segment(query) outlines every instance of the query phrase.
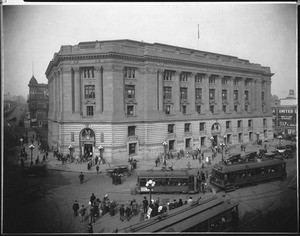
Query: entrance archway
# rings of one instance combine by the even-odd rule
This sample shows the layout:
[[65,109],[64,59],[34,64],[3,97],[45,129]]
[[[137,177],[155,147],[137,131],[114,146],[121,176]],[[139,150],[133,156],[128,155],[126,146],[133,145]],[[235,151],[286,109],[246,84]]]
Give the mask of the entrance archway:
[[88,158],[93,156],[94,155],[95,139],[95,133],[92,129],[88,128],[84,128],[80,133],[80,149],[80,153],[81,157],[85,157]]

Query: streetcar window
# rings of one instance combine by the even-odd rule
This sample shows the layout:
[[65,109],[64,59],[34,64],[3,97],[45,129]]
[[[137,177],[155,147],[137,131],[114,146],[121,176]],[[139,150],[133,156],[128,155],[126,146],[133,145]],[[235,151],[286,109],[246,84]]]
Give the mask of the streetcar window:
[[144,178],[140,178],[140,183],[139,181],[140,186],[146,186],[146,184],[147,180]]

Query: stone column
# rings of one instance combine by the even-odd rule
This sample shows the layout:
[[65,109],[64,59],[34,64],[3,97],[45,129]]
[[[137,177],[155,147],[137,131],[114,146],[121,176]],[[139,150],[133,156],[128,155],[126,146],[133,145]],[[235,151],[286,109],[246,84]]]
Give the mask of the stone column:
[[262,101],[261,97],[262,91],[262,82],[260,78],[256,80],[256,93],[255,98],[256,96],[256,110],[258,114],[262,114]]
[[96,108],[96,112],[94,113],[98,114],[102,112],[102,93],[103,95],[102,86],[102,80],[101,71],[101,67],[96,67],[95,70],[95,77],[96,81],[95,88],[95,92]]
[[221,113],[222,111],[222,80],[223,76],[222,75],[218,75],[218,77],[216,79],[216,92],[215,96],[216,94],[217,110],[216,108],[217,113]]
[[203,79],[203,91],[202,89],[203,95],[202,94],[204,105],[204,110],[205,114],[208,114],[209,110],[209,78],[211,74],[206,74],[204,78]]
[[73,67],[74,73],[74,84],[75,92],[74,90],[75,94],[75,113],[80,114],[80,101],[81,103],[80,92],[81,87],[80,78],[80,74],[79,69],[80,68],[76,67],[74,69]]
[[158,75],[157,73],[158,79],[158,91],[157,89],[158,95],[157,93],[158,99],[158,110],[162,112],[163,112],[163,85],[164,87],[163,78],[163,70],[160,69],[157,71]]
[[251,80],[250,91],[251,111],[254,112],[255,112],[256,108],[255,99],[255,80],[253,79]]
[[195,87],[196,89],[195,83],[195,79],[196,73],[191,73],[191,74],[188,79],[188,94],[189,108],[189,112],[187,113],[195,113],[196,109],[195,104]]
[[172,89],[172,100],[174,104],[174,108],[173,111],[174,114],[178,114],[180,110],[180,85],[179,80],[180,72],[178,71],[177,70],[174,74],[173,84]]
[[234,96],[233,98],[234,94],[234,78],[232,75],[229,79],[229,86],[227,97],[229,105],[229,112],[232,113],[234,112]]
[[60,83],[59,87],[61,88],[59,88],[60,100],[59,98],[60,102],[60,107],[59,116],[61,120],[63,117],[64,108],[63,110],[64,100],[64,93],[63,78],[63,71],[60,71],[59,78]]
[[240,86],[240,92],[241,96],[240,100],[241,106],[241,110],[240,108],[241,113],[245,113],[245,77],[241,77]]
[[265,102],[266,104],[266,112],[269,113],[271,112],[271,80],[267,80],[266,87],[266,96],[265,94],[266,98]]

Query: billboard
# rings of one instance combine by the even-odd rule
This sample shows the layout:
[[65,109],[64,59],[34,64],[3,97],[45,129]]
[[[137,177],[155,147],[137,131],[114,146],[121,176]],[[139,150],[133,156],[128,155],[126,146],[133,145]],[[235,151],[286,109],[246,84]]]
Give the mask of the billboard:
[[296,127],[296,109],[292,108],[281,108],[279,109],[278,110],[278,125],[284,127]]

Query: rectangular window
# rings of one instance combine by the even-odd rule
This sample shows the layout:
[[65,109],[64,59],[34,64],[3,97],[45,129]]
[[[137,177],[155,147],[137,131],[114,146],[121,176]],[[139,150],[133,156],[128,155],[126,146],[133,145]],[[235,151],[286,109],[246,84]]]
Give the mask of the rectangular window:
[[238,100],[238,90],[234,90],[234,100]]
[[214,100],[215,98],[215,89],[209,89],[209,98],[210,100]]
[[234,111],[237,112],[237,107],[238,109],[237,105],[234,105]]
[[129,155],[136,154],[136,143],[129,143]]
[[172,87],[164,87],[164,91],[163,95],[164,99],[171,99],[172,98],[171,94],[172,96]]
[[174,133],[174,126],[176,125],[172,124],[168,124],[168,133]]
[[192,124],[188,123],[185,123],[184,126],[184,131],[186,132],[190,132],[190,125]]
[[93,116],[93,106],[87,106],[86,109],[87,116]]
[[135,98],[135,85],[125,85],[125,97],[128,98]]
[[201,100],[202,98],[202,88],[195,88],[195,99],[198,100],[196,99]]
[[266,119],[264,117],[263,122],[264,127],[266,124]]
[[253,140],[253,133],[251,132],[249,132],[249,141],[252,142]]
[[71,132],[71,142],[74,142],[74,132]]
[[186,73],[182,72],[180,75],[180,81],[183,82],[187,82],[188,78],[188,73]]
[[264,101],[264,92],[262,92],[261,95],[261,100]]
[[174,150],[175,148],[175,140],[169,140],[169,150]]
[[94,78],[94,69],[92,68],[84,68],[83,71],[83,77],[86,78]]
[[238,128],[241,128],[242,126],[242,120],[238,120],[237,123]]
[[201,147],[204,147],[205,145],[205,137],[202,137],[200,138],[201,142]]
[[238,78],[234,79],[234,85],[237,85],[235,86],[239,85],[240,80],[241,79]]
[[197,105],[196,108],[197,113],[200,114],[201,114],[201,105]]
[[127,79],[132,79],[130,78],[134,79],[135,77],[135,69],[133,68],[125,68],[124,71],[124,77]]
[[227,109],[227,107],[228,106],[224,105],[222,107],[223,112],[226,113]]
[[222,84],[225,85],[228,83],[228,78],[227,77],[223,77],[222,80]]
[[86,85],[84,86],[85,94],[85,98],[95,98],[95,85]]
[[215,81],[218,76],[216,75],[211,75],[209,78],[209,83],[211,84],[215,83]]
[[240,144],[243,140],[242,135],[243,137],[243,133],[238,133],[238,140]]
[[185,143],[185,145],[186,143],[185,148],[190,148],[191,144],[191,138],[187,138]]
[[170,114],[171,110],[171,105],[165,105],[165,114]]
[[245,111],[248,111],[248,106],[249,105],[245,104]]
[[136,127],[134,126],[128,126],[128,136],[134,136],[135,135],[135,131]]
[[213,113],[214,113],[214,106],[212,104],[210,107],[210,112]]
[[202,83],[202,79],[204,78],[205,74],[198,74],[200,73],[196,74],[195,78],[195,82],[198,83]]
[[127,111],[126,115],[134,115],[134,105],[127,105],[127,108],[126,113]]
[[200,132],[201,131],[205,131],[205,122],[200,122],[199,127]]
[[187,91],[188,93],[187,88],[180,88],[180,99],[187,99],[188,96]]
[[222,90],[222,100],[225,101],[227,100],[227,90]]
[[264,138],[267,138],[267,130],[264,130]]
[[229,129],[231,126],[231,121],[226,121],[226,129]]
[[171,71],[169,71],[165,70],[164,72],[163,79],[167,81],[171,81],[172,79],[173,72]]
[[182,105],[182,113],[185,114],[186,114],[186,105]]
[[248,127],[252,127],[252,120],[248,120]]
[[248,101],[249,99],[249,91],[246,90],[245,93],[245,101]]

